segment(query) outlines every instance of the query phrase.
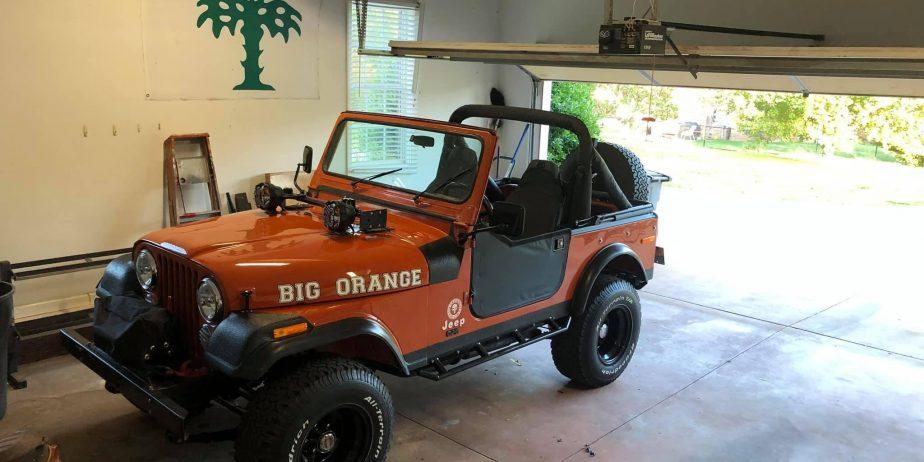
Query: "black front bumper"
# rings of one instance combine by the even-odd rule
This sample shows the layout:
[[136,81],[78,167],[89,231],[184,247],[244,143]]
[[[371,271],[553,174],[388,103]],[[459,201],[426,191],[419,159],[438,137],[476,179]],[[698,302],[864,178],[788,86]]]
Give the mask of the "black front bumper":
[[66,347],[70,353],[114,387],[127,399],[137,407],[152,417],[175,437],[181,439],[186,437],[186,427],[189,417],[189,411],[153,386],[147,381],[119,363],[72,328],[60,330]]

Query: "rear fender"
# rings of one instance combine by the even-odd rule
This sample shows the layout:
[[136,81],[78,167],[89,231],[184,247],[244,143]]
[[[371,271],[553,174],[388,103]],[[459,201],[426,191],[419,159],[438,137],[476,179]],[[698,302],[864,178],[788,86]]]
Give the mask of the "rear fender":
[[[247,380],[256,380],[263,376],[281,360],[312,351],[325,350],[334,345],[343,345],[345,341],[355,340],[362,345],[375,345],[388,352],[394,361],[391,365],[383,364],[381,369],[401,375],[410,375],[407,365],[400,354],[397,344],[387,331],[375,321],[364,318],[351,318],[315,327],[310,326],[308,332],[277,340],[273,338],[273,330],[279,328],[307,322],[304,318],[292,314],[250,312],[246,313],[233,313],[218,325],[206,344],[204,350],[205,359],[213,369],[227,376]],[[361,356],[357,359],[369,359],[377,363],[376,358],[365,358]]]
[[614,243],[603,248],[591,259],[579,281],[574,293],[570,309],[572,315],[576,316],[583,313],[597,281],[602,274],[617,276],[630,282],[636,289],[640,289],[647,284],[648,278],[640,259],[636,253],[627,245],[620,243]]

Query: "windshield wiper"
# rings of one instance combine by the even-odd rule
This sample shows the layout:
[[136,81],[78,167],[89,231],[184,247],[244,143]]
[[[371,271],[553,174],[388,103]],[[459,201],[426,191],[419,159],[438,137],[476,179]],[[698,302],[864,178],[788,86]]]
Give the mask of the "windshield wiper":
[[441,183],[431,190],[430,191],[426,190],[418,192],[413,198],[413,202],[417,203],[419,199],[425,192],[436,193],[442,189],[455,181],[461,177],[471,172],[476,166],[472,166],[465,170],[460,172],[457,174]]
[[354,187],[358,184],[363,183],[367,183],[378,178],[401,171],[404,168],[397,168],[392,170],[375,174],[371,176],[355,180],[351,182],[351,187]]

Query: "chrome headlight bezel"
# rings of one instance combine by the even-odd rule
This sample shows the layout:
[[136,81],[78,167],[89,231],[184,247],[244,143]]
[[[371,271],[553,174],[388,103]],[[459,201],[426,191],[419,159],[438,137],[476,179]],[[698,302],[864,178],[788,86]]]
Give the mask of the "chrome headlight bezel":
[[211,278],[207,277],[202,279],[196,291],[196,297],[197,307],[202,318],[207,322],[212,322],[219,318],[222,311],[223,302],[220,290],[217,284]]
[[136,277],[142,288],[149,291],[155,286],[157,277],[157,270],[156,261],[152,253],[145,248],[138,253],[134,263]]

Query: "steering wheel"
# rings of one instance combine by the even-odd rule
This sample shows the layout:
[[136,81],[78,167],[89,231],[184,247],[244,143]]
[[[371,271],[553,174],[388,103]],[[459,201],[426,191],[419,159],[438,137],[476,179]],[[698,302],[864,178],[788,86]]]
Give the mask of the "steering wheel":
[[488,179],[485,195],[490,202],[497,201],[503,201],[505,198],[505,196],[495,180],[489,176]]
[[494,210],[494,207],[491,201],[487,196],[488,195],[484,195],[482,201],[482,205],[484,210],[487,215],[488,216],[492,215]]

